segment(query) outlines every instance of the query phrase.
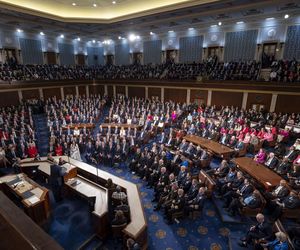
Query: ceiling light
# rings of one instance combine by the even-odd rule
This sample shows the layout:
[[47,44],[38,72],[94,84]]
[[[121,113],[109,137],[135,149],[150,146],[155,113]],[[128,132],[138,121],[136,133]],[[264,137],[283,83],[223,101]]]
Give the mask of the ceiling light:
[[213,28],[216,27],[218,26],[216,24],[209,26]]
[[60,38],[64,38],[64,35],[62,34],[61,33]]
[[267,21],[275,19],[273,18],[275,17],[273,17],[266,18]]
[[173,33],[174,31],[173,30],[169,30],[168,33]]
[[40,35],[42,36],[46,35],[42,32],[40,32]]
[[128,38],[129,38],[129,41],[133,41],[137,38],[136,37],[134,34],[130,34]]
[[135,37],[137,38],[135,39],[138,39],[139,41],[140,37],[139,35]]
[[79,36],[77,39],[77,41],[80,41],[81,40]]
[[116,4],[116,1],[112,1],[112,4]]
[[72,6],[76,6],[76,3],[74,2],[73,1]]
[[92,40],[92,43],[96,43],[96,41],[94,40]]
[[235,23],[237,24],[244,24],[244,21],[239,21],[237,22]]
[[218,22],[218,25],[221,26],[222,24],[222,22]]
[[154,35],[154,34],[151,30],[150,35]]
[[189,30],[194,30],[194,28],[192,27],[190,27]]
[[97,7],[97,4],[95,3],[94,2],[93,7]]
[[19,33],[23,32],[23,30],[19,29],[17,29],[18,34]]
[[288,13],[287,15],[286,13],[284,16],[285,19],[288,19],[289,17]]

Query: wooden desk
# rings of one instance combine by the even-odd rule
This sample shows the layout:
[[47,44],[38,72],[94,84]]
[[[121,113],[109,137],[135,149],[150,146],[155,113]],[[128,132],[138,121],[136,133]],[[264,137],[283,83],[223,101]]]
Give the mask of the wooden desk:
[[117,127],[119,128],[123,127],[125,129],[130,129],[128,128],[133,129],[139,129],[143,126],[136,124],[126,124],[110,123],[103,123],[100,125],[102,128],[106,128],[110,127],[113,128]]
[[79,123],[81,124],[71,124],[64,126],[62,126],[63,131],[64,130],[67,130],[68,128],[68,127],[73,130],[76,126],[79,129],[84,129],[82,128],[86,127],[86,129],[93,129],[95,126],[95,124],[87,123],[88,124],[81,123],[83,124]]
[[[147,223],[144,212],[139,191],[137,185],[131,182],[125,180],[100,169],[99,168],[97,173],[97,168],[86,163],[75,160],[70,158],[70,164],[77,168],[77,177],[84,178],[95,183],[99,183],[103,187],[104,187],[108,179],[112,179],[113,183],[120,186],[126,190],[128,198],[128,203],[130,207],[130,216],[131,220],[130,222],[123,231],[126,237],[130,237],[137,241],[142,247],[147,247]],[[99,228],[97,233],[101,236],[103,228],[107,229],[98,223]],[[34,163],[39,164],[45,161],[47,161],[47,157],[42,157],[40,161]],[[62,160],[68,161],[68,156],[62,156]],[[95,207],[95,212],[97,211],[98,204],[96,198]],[[100,215],[103,215],[104,210],[101,210]],[[31,161],[31,165],[33,158],[26,161]],[[93,215],[98,216],[97,212]],[[57,159],[60,157],[53,157]],[[106,206],[104,203],[102,205]]]
[[0,232],[0,249],[14,249],[31,250],[35,249],[44,250],[62,250],[64,249],[41,228],[35,223],[2,192],[0,190],[0,223],[1,227]]
[[267,190],[271,190],[280,183],[280,180],[282,180],[282,177],[278,175],[263,165],[256,163],[253,159],[246,157],[239,157],[241,158],[236,158],[233,160],[237,165],[238,168],[242,171],[248,174],[256,180]]
[[227,159],[231,158],[230,157],[234,152],[234,150],[217,142],[201,137],[193,135],[187,135],[182,138],[186,140],[202,147],[212,152],[216,155],[223,158]]
[[92,211],[93,217],[93,222],[96,231],[99,236],[104,239],[107,237],[108,233],[109,222],[108,209],[108,194],[107,189],[104,188],[80,176],[76,176],[76,177],[68,180],[65,184],[68,190],[72,191],[86,198],[91,205],[93,205],[94,210]]
[[28,216],[32,218],[36,223],[40,224],[44,222],[48,218],[50,211],[49,191],[46,188],[42,187],[29,178],[24,174],[20,174],[16,175],[8,175],[0,178],[0,189],[10,197],[15,198],[13,197],[18,197],[18,198],[24,206],[24,209]]

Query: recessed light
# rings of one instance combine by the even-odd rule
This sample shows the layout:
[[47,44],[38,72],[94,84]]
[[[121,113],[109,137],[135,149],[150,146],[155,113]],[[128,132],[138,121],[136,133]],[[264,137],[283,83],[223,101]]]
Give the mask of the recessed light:
[[275,17],[273,17],[266,18],[267,21],[275,19],[273,18]]
[[289,18],[289,15],[287,14],[285,14],[284,18],[287,19]]
[[151,30],[150,35],[154,35],[154,34]]
[[132,41],[136,40],[136,36],[134,34],[130,34],[128,38],[129,38],[129,41]]
[[117,38],[120,40],[123,38],[120,36]]
[[112,1],[112,4],[116,4],[116,1]]
[[97,4],[95,3],[94,2],[93,7],[97,7]]
[[222,24],[222,22],[218,22],[218,25],[221,26]]
[[218,26],[216,24],[209,26],[213,28],[216,27]]
[[76,6],[76,3],[74,2],[73,1],[72,6]]
[[173,33],[174,31],[173,30],[169,30],[168,33]]
[[96,41],[94,40],[92,40],[92,43],[96,43]]
[[18,34],[19,33],[22,33],[24,31],[20,29],[17,29]]
[[77,41],[80,41],[81,40],[79,36],[77,39]]
[[237,24],[244,24],[244,21],[239,21],[237,22],[235,23]]
[[42,36],[46,35],[42,32],[40,32],[40,35]]
[[64,35],[62,34],[61,33],[60,38],[64,38]]
[[193,27],[191,27],[187,29],[191,30],[195,30],[194,29]]

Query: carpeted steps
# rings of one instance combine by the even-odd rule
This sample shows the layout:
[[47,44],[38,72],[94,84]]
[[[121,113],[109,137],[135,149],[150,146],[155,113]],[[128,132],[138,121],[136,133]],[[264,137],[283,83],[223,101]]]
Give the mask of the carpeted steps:
[[49,140],[49,131],[47,125],[47,118],[45,114],[35,114],[37,115],[33,115],[34,125],[35,123],[35,128],[37,139],[37,145],[40,156],[46,156],[48,152]]

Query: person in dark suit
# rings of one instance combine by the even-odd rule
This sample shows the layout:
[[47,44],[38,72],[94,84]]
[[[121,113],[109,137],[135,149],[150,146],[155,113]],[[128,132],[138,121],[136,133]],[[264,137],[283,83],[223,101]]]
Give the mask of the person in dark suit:
[[292,145],[286,153],[284,157],[285,158],[286,158],[290,161],[288,162],[293,162],[296,158],[298,154],[298,151],[294,149],[296,148],[293,146]]
[[256,215],[257,224],[253,226],[251,226],[247,233],[245,237],[242,238],[240,243],[238,244],[242,247],[247,247],[247,245],[252,243],[253,240],[268,240],[272,238],[273,234],[272,229],[272,225],[266,221],[264,215],[260,213]]
[[57,202],[61,200],[62,198],[61,196],[63,184],[64,184],[64,180],[63,177],[65,174],[62,170],[62,169],[59,165],[59,164],[58,160],[55,159],[53,164],[51,165],[50,166],[50,176],[49,180],[55,199]]
[[[271,201],[277,199],[281,200],[289,194],[289,188],[287,186],[287,182],[285,180],[281,180],[279,185],[271,192],[266,192],[265,195],[266,200],[270,202]],[[268,205],[268,202],[267,203]]]
[[191,186],[187,192],[185,196],[186,196],[186,200],[189,201],[195,198],[199,189],[199,183],[197,179],[193,179],[192,181],[192,185]]
[[235,216],[243,207],[247,207],[253,209],[255,209],[261,207],[262,203],[262,200],[260,194],[258,190],[254,190],[253,193],[247,196],[242,196],[238,198],[233,198],[227,209],[225,209],[229,214],[231,216]]
[[289,195],[283,198],[282,202],[277,201],[276,204],[271,211],[272,211],[271,215],[270,215],[271,217],[274,221],[278,219],[281,215],[284,208],[291,209],[295,209],[300,208],[300,193],[299,195],[296,191],[292,190],[293,191],[290,191]]
[[291,169],[292,164],[288,161],[288,158],[283,158],[281,162],[279,162],[279,163],[275,169],[276,172],[281,175],[286,175]]
[[271,152],[267,158],[264,164],[266,166],[271,169],[277,168],[276,167],[278,164],[278,160],[275,156],[275,154]]
[[167,222],[168,224],[172,224],[172,216],[173,214],[181,211],[183,212],[185,203],[184,194],[184,193],[183,189],[178,189],[178,197],[176,199],[172,200],[172,204],[171,204],[170,208],[166,208],[165,214],[166,216]]
[[204,204],[204,203],[206,199],[206,193],[205,187],[200,187],[198,193],[194,199],[187,201],[185,210],[186,208],[187,213],[189,213],[193,211],[202,211]]
[[119,210],[116,210],[114,219],[112,220],[111,224],[114,225],[122,225],[126,223],[127,223],[127,219],[124,214],[123,211]]

